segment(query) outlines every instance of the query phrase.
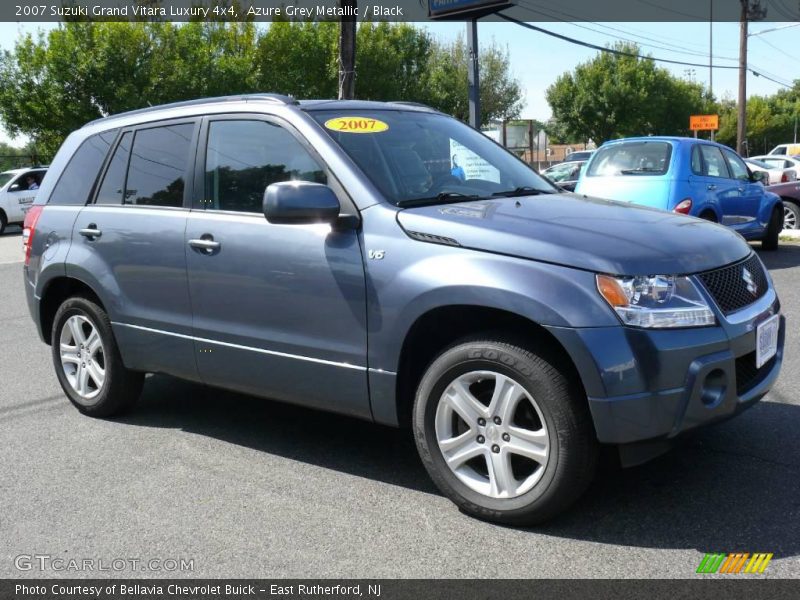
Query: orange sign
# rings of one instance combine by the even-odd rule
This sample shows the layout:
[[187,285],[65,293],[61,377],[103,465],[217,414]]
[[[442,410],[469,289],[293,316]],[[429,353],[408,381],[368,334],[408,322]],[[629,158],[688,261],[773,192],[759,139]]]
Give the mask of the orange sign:
[[689,127],[691,131],[717,130],[719,129],[719,115],[692,115],[690,118],[690,122]]

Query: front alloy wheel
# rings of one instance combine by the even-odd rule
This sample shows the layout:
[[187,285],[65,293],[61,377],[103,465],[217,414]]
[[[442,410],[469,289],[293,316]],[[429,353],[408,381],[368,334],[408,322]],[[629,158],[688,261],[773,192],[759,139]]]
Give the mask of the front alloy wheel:
[[497,338],[465,340],[443,351],[428,367],[419,384],[413,411],[414,438],[424,466],[439,489],[465,512],[483,519],[510,524],[527,525],[543,521],[562,511],[584,491],[593,477],[597,456],[597,444],[585,395],[569,358],[557,349],[528,340],[519,345],[502,336]]
[[447,387],[438,404],[435,425],[438,446],[449,468],[464,485],[481,494],[493,498],[515,498],[530,490],[540,479],[547,464],[549,453],[549,437],[544,418],[537,404],[519,383],[512,378],[493,371],[471,371],[455,378]]

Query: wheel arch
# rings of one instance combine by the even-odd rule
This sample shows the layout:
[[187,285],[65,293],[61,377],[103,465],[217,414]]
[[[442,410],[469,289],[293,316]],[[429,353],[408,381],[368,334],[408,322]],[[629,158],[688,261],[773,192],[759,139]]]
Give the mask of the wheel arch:
[[42,292],[39,304],[39,321],[43,339],[49,346],[51,342],[50,335],[55,315],[60,305],[67,299],[74,296],[81,296],[89,299],[106,311],[105,307],[98,294],[85,282],[76,278],[67,276],[59,276],[49,280]]
[[444,349],[468,337],[489,336],[506,340],[545,355],[557,361],[566,368],[574,381],[584,388],[583,380],[575,362],[563,344],[545,327],[528,318],[507,310],[480,305],[457,304],[432,308],[419,316],[407,331],[401,347],[395,386],[395,396],[397,419],[401,426],[409,426],[417,386],[428,366]]

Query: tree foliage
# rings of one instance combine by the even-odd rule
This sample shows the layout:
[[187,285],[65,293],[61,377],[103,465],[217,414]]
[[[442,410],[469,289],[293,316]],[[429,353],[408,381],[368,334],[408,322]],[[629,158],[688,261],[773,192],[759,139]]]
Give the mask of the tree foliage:
[[[193,98],[263,91],[282,93],[301,98],[332,98],[336,96],[338,23],[334,21],[279,21],[262,30],[252,23],[204,22],[195,21],[182,24],[163,22],[67,22],[45,34],[26,35],[0,57],[0,118],[10,135],[28,135],[44,158],[51,157],[67,134],[92,119],[137,108]],[[442,44],[424,30],[404,23],[362,23],[357,32],[356,97],[365,99],[419,101],[467,120],[467,56],[464,40]],[[520,86],[510,73],[508,54],[495,44],[483,49],[480,60],[482,70],[481,89],[484,119],[518,116],[522,94]]]
[[[703,90],[701,85],[674,77],[665,69],[657,67],[652,59],[601,52],[598,56],[559,77],[545,92],[555,121],[550,128],[566,141],[584,142],[590,139],[598,144],[613,138],[641,135],[687,135],[690,114],[702,114],[715,108],[713,102]],[[613,49],[630,54],[639,54],[638,45],[617,42]]]
[[[781,90],[772,96],[753,96],[748,99],[746,114],[746,137],[748,154],[753,155],[765,153],[778,144],[792,142],[795,138],[795,124],[800,122],[800,80],[796,80],[792,89]],[[731,146],[735,146],[738,117],[735,101],[727,100],[720,104],[720,129],[717,135],[717,140]]]

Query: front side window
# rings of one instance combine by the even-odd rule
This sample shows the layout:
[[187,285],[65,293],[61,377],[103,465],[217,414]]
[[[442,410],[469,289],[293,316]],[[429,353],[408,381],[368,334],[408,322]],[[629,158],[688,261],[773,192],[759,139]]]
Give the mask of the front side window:
[[531,193],[557,193],[557,189],[520,160],[479,132],[450,117],[435,113],[401,110],[323,110],[310,113],[323,129],[344,151],[383,195],[394,204],[404,205],[434,203],[460,198],[471,199],[490,197],[494,195]]
[[672,148],[671,143],[660,141],[633,141],[629,142],[615,143],[601,148],[595,153],[586,176],[630,176],[663,175],[669,170]]
[[727,149],[723,149],[728,162],[729,166],[734,178],[740,180],[750,180],[750,173],[747,167],[740,157],[736,155],[733,151]]
[[189,153],[194,125],[188,123],[137,130],[135,134],[128,171],[125,198],[125,204],[172,207],[179,207],[183,206],[186,173],[189,162]]
[[205,208],[211,209],[242,212],[261,213],[264,193],[269,184],[286,181],[306,181],[327,184],[327,178],[323,168],[288,130],[272,122],[249,120],[224,120],[210,122],[209,127],[205,166]]
[[117,130],[113,130],[90,136],[81,144],[66,166],[53,190],[49,200],[49,204],[66,205],[84,205],[87,201],[92,187],[99,173],[101,167],[116,136]]
[[728,170],[721,152],[717,146],[705,145],[700,146],[703,159],[703,174],[706,176],[728,178],[729,174]]

